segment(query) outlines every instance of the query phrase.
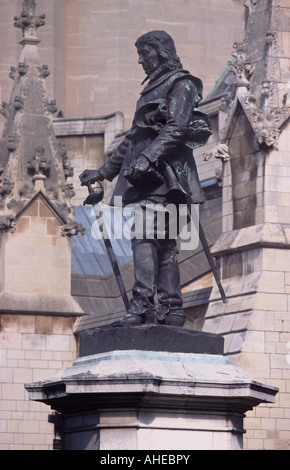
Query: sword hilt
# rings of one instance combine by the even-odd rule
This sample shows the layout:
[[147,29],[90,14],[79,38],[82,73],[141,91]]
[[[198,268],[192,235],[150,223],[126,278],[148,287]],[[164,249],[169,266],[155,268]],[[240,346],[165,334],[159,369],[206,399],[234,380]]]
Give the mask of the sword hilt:
[[98,180],[98,187],[93,187],[91,183],[89,182],[87,185],[89,193],[88,197],[86,199],[83,203],[84,207],[86,205],[94,205],[99,203],[103,199],[104,193],[104,189],[102,184]]

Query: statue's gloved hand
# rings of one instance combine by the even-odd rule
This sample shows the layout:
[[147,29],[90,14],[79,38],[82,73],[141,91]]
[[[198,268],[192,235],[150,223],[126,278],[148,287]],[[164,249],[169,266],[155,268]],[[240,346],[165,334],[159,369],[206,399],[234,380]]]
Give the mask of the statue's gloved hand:
[[85,169],[79,176],[79,178],[82,186],[86,186],[90,183],[92,184],[98,181],[102,181],[105,179],[104,178],[102,174],[99,170],[91,170]]
[[137,161],[130,165],[130,169],[132,173],[138,175],[138,176],[141,175],[149,170],[150,166],[150,162],[149,161],[145,156],[141,155]]
[[149,187],[158,186],[163,183],[163,179],[161,174],[159,173],[145,156],[141,155],[135,163],[131,164],[129,168],[125,169],[124,173],[124,177],[134,186],[138,187],[138,188],[146,186]]

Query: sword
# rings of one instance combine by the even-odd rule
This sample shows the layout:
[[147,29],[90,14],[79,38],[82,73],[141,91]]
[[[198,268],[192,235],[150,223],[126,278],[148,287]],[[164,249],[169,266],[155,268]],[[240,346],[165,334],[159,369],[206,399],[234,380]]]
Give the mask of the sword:
[[205,235],[199,218],[198,225],[192,214],[192,206],[194,203],[192,198],[192,194],[188,183],[183,172],[179,167],[173,164],[173,168],[175,169],[177,179],[179,180],[182,186],[186,192],[186,201],[187,207],[190,217],[199,233],[199,238],[210,267],[213,274],[220,293],[222,299],[224,303],[227,303],[227,299],[223,288],[220,279],[216,266],[214,261]]
[[187,207],[189,213],[192,221],[194,222],[196,228],[199,232],[199,238],[208,261],[210,267],[213,274],[221,296],[224,303],[227,303],[227,299],[223,288],[220,279],[216,266],[214,261],[205,235],[201,223],[199,219],[197,228],[197,223],[192,216],[191,210],[194,203],[191,196],[191,193],[188,187],[188,191],[186,199]]
[[[111,242],[106,229],[105,222],[102,224],[99,217],[95,216],[98,223],[100,230],[102,234],[102,238],[104,242],[107,254],[111,264],[113,272],[115,276],[122,298],[124,304],[127,312],[129,309],[129,301],[123,281],[115,255],[113,249]],[[85,201],[83,202],[83,206],[88,205],[96,206],[103,198],[104,192],[102,184],[98,182],[100,188],[93,188],[91,183],[87,183],[89,194]]]

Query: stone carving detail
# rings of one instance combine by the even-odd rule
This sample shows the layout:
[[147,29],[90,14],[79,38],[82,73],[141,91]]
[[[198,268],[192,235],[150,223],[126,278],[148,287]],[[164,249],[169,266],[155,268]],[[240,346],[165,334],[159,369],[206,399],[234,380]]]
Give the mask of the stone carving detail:
[[22,13],[20,17],[15,17],[14,19],[15,21],[14,26],[22,29],[23,33],[23,34],[28,31],[29,36],[31,37],[35,37],[36,29],[45,24],[45,15],[35,16],[30,16],[23,12]]
[[23,187],[19,189],[19,193],[20,197],[25,199],[28,198],[32,198],[33,196],[33,190],[26,182]]
[[24,0],[23,3],[23,12],[28,15],[34,15],[35,11],[35,9],[36,5],[35,0]]
[[65,189],[64,187],[65,196],[70,199],[71,198],[75,196],[74,188],[73,184],[69,183],[71,184],[66,184]]
[[18,66],[10,68],[10,78],[15,81],[9,102],[0,104],[0,112],[6,119],[0,150],[0,232],[14,231],[18,216],[31,200],[41,192],[53,206],[63,223],[68,225],[64,231],[64,235],[72,236],[82,230],[82,226],[72,221],[74,212],[71,199],[75,195],[72,184],[67,184],[67,178],[73,175],[73,169],[70,167],[64,142],[59,146],[53,129],[52,115],[57,112],[56,101],[47,99],[47,92],[44,79],[49,76],[48,66],[40,63],[38,59],[38,46],[39,40],[36,36],[37,28],[45,24],[45,15],[37,16],[35,12],[37,3],[33,0],[23,0],[21,15],[14,18],[14,25],[22,30],[23,36],[20,42],[23,48]]
[[20,96],[15,96],[14,101],[14,109],[17,111],[19,111],[23,110],[24,104],[24,98]]
[[[11,181],[5,177],[5,166],[1,161],[0,166],[0,207],[2,208],[5,197],[10,195],[14,186],[12,181]],[[1,216],[0,217],[0,233],[3,232],[14,232],[16,227],[16,224],[14,218],[15,217],[3,215]]]
[[13,185],[10,181],[5,178],[4,177],[4,173],[5,167],[3,163],[1,161],[0,166],[0,197],[2,198],[4,197],[11,192]]
[[8,118],[9,110],[9,106],[7,102],[2,102],[2,106],[1,107],[0,112],[6,119]]
[[239,43],[235,42],[233,46],[234,50],[232,54],[235,60],[229,62],[229,70],[235,73],[236,79],[235,85],[238,87],[246,87],[248,88],[250,84],[249,80],[254,71],[254,66],[250,62],[247,57],[247,49],[245,43]]
[[25,64],[20,62],[17,68],[13,66],[10,67],[10,71],[9,76],[12,80],[16,80],[19,74],[21,76],[27,75],[26,74],[29,68],[29,66]]
[[62,165],[64,170],[65,178],[66,180],[68,177],[72,177],[74,175],[74,171],[72,167],[70,165],[68,158],[66,145],[64,141],[60,141],[58,145],[58,153],[62,161]]
[[16,150],[18,146],[20,138],[21,137],[17,134],[12,134],[8,136],[7,147],[7,149],[11,152]]
[[[69,215],[73,213],[73,210],[71,206],[66,202],[65,202],[61,204],[60,203],[58,207],[60,208],[62,213],[69,217]],[[61,187],[62,191],[65,192],[65,187]]]
[[41,175],[46,175],[50,172],[51,164],[48,160],[45,155],[45,150],[43,147],[39,146],[35,148],[35,152],[32,160],[28,162],[27,168],[31,171],[36,175],[43,174]]
[[[256,137],[256,141],[259,146],[268,148],[270,147],[277,148],[278,140],[280,133],[280,124],[285,118],[288,113],[287,107],[281,108],[267,105],[265,101],[262,106],[258,106],[258,99],[252,94],[248,94],[241,98],[240,98],[247,116],[254,130]],[[261,95],[267,100],[271,94],[271,89],[272,85],[271,82],[265,81],[262,85]]]
[[262,83],[262,87],[261,94],[264,98],[269,98],[272,91],[272,83],[270,81],[266,80],[265,79]]
[[9,77],[13,80],[17,80],[16,79],[18,75],[18,71],[16,67],[11,66],[10,69]]
[[82,235],[84,235],[85,231],[84,227],[80,224],[74,221],[72,221],[67,224],[61,227],[61,235],[64,236],[68,236],[70,237],[78,234],[79,233]]
[[45,15],[35,16],[35,10],[36,6],[34,0],[24,0],[23,3],[21,16],[14,16],[14,26],[21,29],[23,33],[23,37],[32,39],[36,37],[36,30],[41,26],[45,25]]
[[3,199],[6,195],[8,195],[12,192],[13,186],[13,182],[6,178],[3,178],[3,181],[1,177],[0,178],[0,195]]
[[13,198],[12,200],[11,198],[7,204],[7,208],[10,210],[13,210],[15,213],[17,209],[21,207],[21,205],[22,205],[20,201],[17,201],[17,200]]
[[224,143],[220,143],[219,145],[215,147],[213,151],[209,153],[204,153],[203,155],[203,159],[204,161],[208,161],[211,158],[219,158],[223,161],[227,161],[230,160],[229,149],[228,144]]
[[[279,136],[284,123],[289,117],[289,94],[285,93],[281,95],[281,88],[277,89],[277,84],[280,80],[279,58],[282,54],[281,44],[279,43],[278,24],[276,20],[267,16],[266,9],[259,18],[261,28],[258,33],[259,45],[255,45],[253,39],[255,19],[257,14],[256,8],[257,0],[245,0],[244,5],[247,9],[246,14],[248,15],[246,29],[246,34],[244,42],[234,44],[233,59],[229,64],[229,71],[234,73],[236,77],[235,84],[237,88],[233,97],[230,93],[225,95],[221,101],[219,111],[219,130],[220,142],[226,142],[228,130],[238,103],[240,103],[255,133],[257,146],[266,149],[277,148]],[[255,57],[257,47],[261,47],[261,57],[264,67],[259,63],[256,70],[249,59],[247,45],[250,49],[249,54],[253,53]],[[255,72],[254,81],[250,79]],[[279,8],[276,8],[276,15]]]
[[243,4],[246,9],[245,14],[245,24],[246,30],[251,23],[252,25],[253,18],[252,14],[254,13],[257,0],[244,0],[244,2]]
[[20,62],[18,65],[18,72],[20,76],[23,76],[27,74],[29,67],[29,66],[24,63]]
[[16,223],[15,218],[11,216],[12,217],[7,216],[9,217],[0,217],[0,233],[5,232],[3,233],[11,232],[9,233],[14,233],[16,228]]
[[37,69],[39,73],[40,77],[45,78],[46,78],[50,75],[50,71],[49,70],[48,65],[42,65],[42,67],[37,67]]
[[51,114],[55,114],[58,110],[57,106],[56,105],[56,100],[51,100],[51,101],[46,103],[45,108],[46,111]]
[[266,43],[269,45],[271,45],[274,41],[277,36],[277,32],[272,30],[268,30],[266,34]]

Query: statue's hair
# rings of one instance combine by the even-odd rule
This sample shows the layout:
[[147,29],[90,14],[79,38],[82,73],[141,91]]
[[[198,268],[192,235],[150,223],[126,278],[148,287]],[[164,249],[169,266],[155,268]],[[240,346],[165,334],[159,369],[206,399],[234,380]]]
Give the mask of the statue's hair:
[[177,55],[175,45],[173,40],[169,34],[164,31],[156,30],[144,34],[138,38],[135,45],[138,50],[142,45],[149,45],[155,48],[158,54],[162,60],[164,65],[171,70],[179,69],[183,68],[180,60]]

